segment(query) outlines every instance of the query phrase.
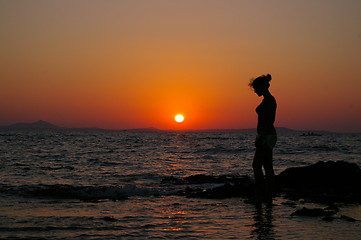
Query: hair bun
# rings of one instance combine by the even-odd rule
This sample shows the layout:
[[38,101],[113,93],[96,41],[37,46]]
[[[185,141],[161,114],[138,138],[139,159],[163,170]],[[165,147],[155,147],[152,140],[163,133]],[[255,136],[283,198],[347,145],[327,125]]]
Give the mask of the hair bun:
[[272,76],[269,74],[268,73],[265,77],[268,82],[272,80]]

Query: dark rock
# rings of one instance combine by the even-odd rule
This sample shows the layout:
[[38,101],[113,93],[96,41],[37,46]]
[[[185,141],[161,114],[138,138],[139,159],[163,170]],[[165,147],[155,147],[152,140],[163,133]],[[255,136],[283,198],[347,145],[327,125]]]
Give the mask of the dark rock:
[[334,208],[335,207],[327,207],[323,209],[319,208],[308,208],[304,207],[301,209],[299,209],[292,213],[291,216],[313,217],[322,217],[323,222],[324,221],[331,222],[337,219],[353,222],[357,221],[356,219],[343,215],[339,217],[335,214],[339,211],[338,207]]
[[[191,186],[187,186],[183,191],[178,191],[177,195],[192,197],[206,198],[215,199],[220,199],[234,197],[249,197],[253,192],[253,183],[248,176],[239,176],[225,175],[215,176],[199,174],[186,177],[182,179],[176,178],[171,177],[163,178],[162,183],[186,184]],[[212,188],[205,189],[198,186],[200,184],[207,184],[205,183],[216,184],[222,184],[224,185]],[[197,188],[189,187],[196,184]]]
[[343,161],[335,162],[330,161],[326,162],[321,161],[309,166],[303,167],[290,168],[285,170],[277,177],[278,182],[283,185],[301,188],[310,187],[314,188],[319,187],[327,187],[331,188],[344,187],[351,188],[356,186],[360,186],[361,174],[360,169],[357,164],[349,163]]
[[196,175],[193,175],[185,178],[185,180],[189,183],[195,184],[208,183],[215,183],[226,182],[227,180],[225,177],[221,176],[212,176],[200,174]]
[[[357,164],[349,163],[343,161],[335,162],[330,161],[326,162],[321,162],[305,167],[288,168],[276,177],[276,186],[277,194],[281,194],[290,200],[297,201],[303,199],[307,201],[325,203],[330,205],[330,209],[324,209],[329,213],[338,211],[337,206],[331,205],[338,202],[343,203],[361,203],[361,171]],[[176,194],[189,197],[212,198],[245,197],[252,197],[254,192],[254,182],[247,176],[239,176],[225,175],[215,176],[200,174],[183,178],[167,177],[163,178],[162,183],[171,184],[178,184],[189,185],[186,189]],[[206,189],[198,184],[205,184],[206,183],[222,183],[222,186]],[[197,184],[197,188],[190,187]],[[295,204],[288,203],[290,205],[295,206]]]
[[296,203],[292,201],[286,201],[288,202],[283,202],[280,204],[294,208],[297,206],[297,203]]
[[349,217],[344,215],[339,216],[341,217],[326,216],[321,219],[324,221],[331,222],[336,219],[345,220],[343,221],[353,222],[357,221],[357,220],[351,217]]
[[217,187],[209,189],[203,189],[199,188],[193,189],[188,186],[184,191],[182,191],[178,192],[178,195],[181,195],[189,197],[207,198],[210,199],[221,199],[235,197],[248,197],[252,195],[254,190],[251,186],[252,185],[242,184],[235,184],[227,183],[222,186]]
[[184,180],[183,179],[172,176],[165,176],[167,177],[163,177],[163,179],[161,181],[162,184],[173,184],[177,185],[184,184]]
[[340,219],[345,220],[351,222],[355,222],[356,220],[356,219],[343,215],[342,216],[341,214]]
[[302,198],[311,199],[317,202],[348,202],[361,203],[361,171],[357,164],[344,162],[345,161],[331,162],[333,161],[325,162],[321,162],[309,166],[292,168],[287,169],[277,176],[276,175],[276,180],[278,187],[278,191],[286,191],[293,199]]
[[331,216],[326,216],[322,218],[323,221],[332,222],[335,218]]
[[224,185],[219,187],[214,188],[204,192],[204,195],[208,198],[214,198],[218,199],[234,197],[245,197],[250,195],[250,193],[253,193],[253,188],[250,189],[250,188],[244,185],[238,184],[232,185],[228,183]]
[[293,214],[292,212],[291,216],[307,216],[314,217],[327,216],[326,211],[320,208],[315,208],[311,209],[304,207],[302,209],[296,210]]
[[332,205],[329,206],[323,209],[329,212],[333,212],[335,214],[340,211],[339,207],[337,207],[337,206],[332,204]]
[[330,206],[323,209],[319,208],[308,208],[304,207],[301,209],[296,210],[295,212],[290,215],[293,216],[302,216],[319,217],[323,216],[324,217],[323,220],[327,221],[331,221],[334,219],[333,216],[334,215],[339,212],[339,208],[335,206]]

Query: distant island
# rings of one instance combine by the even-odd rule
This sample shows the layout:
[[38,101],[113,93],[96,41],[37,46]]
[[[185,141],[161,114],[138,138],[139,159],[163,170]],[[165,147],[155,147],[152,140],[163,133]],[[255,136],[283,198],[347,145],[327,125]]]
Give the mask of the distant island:
[[[178,130],[167,129],[165,130],[152,127],[144,128],[122,129],[105,129],[93,127],[75,128],[69,128],[58,126],[49,122],[42,120],[29,123],[17,123],[6,126],[0,126],[0,130],[92,130],[115,131],[134,131],[145,132],[168,131],[176,131]],[[249,133],[253,134],[257,132],[255,128],[249,128],[247,129],[186,129],[180,131],[195,132],[234,132]],[[296,130],[288,128],[282,127],[277,127],[277,132],[281,134],[290,133],[295,133],[300,134],[305,131]],[[329,131],[317,131],[317,134],[327,133]],[[314,130],[312,133],[316,134]]]
[[7,126],[0,126],[0,130],[108,130],[106,129],[97,128],[93,127],[75,128],[70,128],[58,126],[49,122],[42,120],[38,120],[38,121],[27,123],[22,123],[24,122],[12,124]]
[[2,126],[0,129],[13,130],[39,130],[64,129],[51,123],[41,120],[38,121],[30,123],[17,123],[7,126]]

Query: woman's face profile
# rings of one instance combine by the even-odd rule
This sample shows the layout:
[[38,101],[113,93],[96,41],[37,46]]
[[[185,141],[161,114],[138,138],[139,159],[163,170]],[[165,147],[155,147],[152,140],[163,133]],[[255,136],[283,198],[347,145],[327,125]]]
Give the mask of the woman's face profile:
[[264,91],[263,92],[263,88],[259,87],[254,87],[254,91],[258,96],[262,96]]

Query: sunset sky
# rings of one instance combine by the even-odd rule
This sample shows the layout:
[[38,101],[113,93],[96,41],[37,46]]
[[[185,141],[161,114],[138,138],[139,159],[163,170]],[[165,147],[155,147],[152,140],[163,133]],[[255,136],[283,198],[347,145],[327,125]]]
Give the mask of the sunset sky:
[[[42,119],[65,127],[97,127],[117,129],[152,127],[163,129],[227,129],[256,127],[257,118],[255,108],[261,100],[248,86],[250,78],[269,73],[273,76],[270,89],[278,103],[276,126],[305,130],[328,130],[346,132],[361,132],[361,0],[248,1],[236,0],[190,0],[68,1],[10,1],[0,0],[0,126],[20,122],[30,122]],[[186,118],[182,123],[175,122],[174,116],[180,113]]]

